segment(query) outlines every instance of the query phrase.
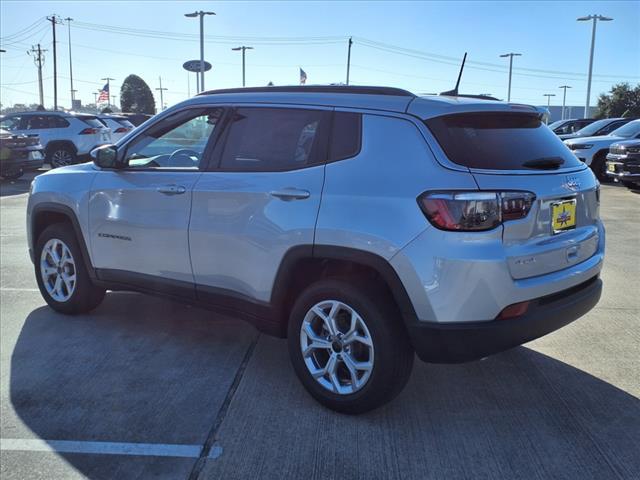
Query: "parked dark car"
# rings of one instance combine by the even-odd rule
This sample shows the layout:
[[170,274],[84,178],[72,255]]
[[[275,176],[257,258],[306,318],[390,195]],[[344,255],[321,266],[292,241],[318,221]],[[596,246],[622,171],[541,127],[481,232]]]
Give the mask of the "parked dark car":
[[34,171],[42,167],[44,162],[44,152],[38,136],[13,135],[8,131],[0,129],[0,176],[4,179],[16,179],[23,175],[23,172]]
[[588,125],[596,121],[595,119],[566,119],[564,120],[559,120],[549,125],[549,127],[552,131],[558,135],[572,134],[578,131]]
[[559,139],[564,140],[581,137],[589,137],[606,135],[634,119],[632,118],[610,118],[608,119],[602,119],[593,122],[574,133],[560,134]]
[[607,171],[607,175],[622,183],[629,188],[640,188],[640,140],[628,140],[612,144],[606,159]]

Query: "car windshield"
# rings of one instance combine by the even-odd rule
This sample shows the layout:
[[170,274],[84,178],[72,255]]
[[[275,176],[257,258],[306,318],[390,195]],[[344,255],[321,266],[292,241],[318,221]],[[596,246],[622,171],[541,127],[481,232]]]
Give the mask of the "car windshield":
[[640,133],[640,120],[635,120],[624,125],[615,130],[608,135],[613,136],[627,138],[631,138],[635,136]]
[[582,136],[590,136],[594,134],[601,129],[605,127],[612,122],[612,119],[603,119],[594,122],[577,131],[575,135]]
[[564,120],[558,120],[548,125],[548,127],[552,130],[560,126],[566,122],[568,121]]

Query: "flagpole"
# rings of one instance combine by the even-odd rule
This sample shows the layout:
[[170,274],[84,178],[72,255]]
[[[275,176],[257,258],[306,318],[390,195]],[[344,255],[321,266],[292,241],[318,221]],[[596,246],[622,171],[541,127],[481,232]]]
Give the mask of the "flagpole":
[[110,106],[110,81],[116,79],[109,77],[108,77],[100,79],[107,82],[107,108],[111,107]]

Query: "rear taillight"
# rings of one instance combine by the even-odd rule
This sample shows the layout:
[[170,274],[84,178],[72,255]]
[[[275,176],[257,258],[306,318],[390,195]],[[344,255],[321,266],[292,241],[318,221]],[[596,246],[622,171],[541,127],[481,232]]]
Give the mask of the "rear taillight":
[[95,128],[85,128],[79,133],[82,135],[97,134],[99,131],[99,129]]
[[125,133],[129,131],[131,129],[124,127],[120,127],[115,130],[114,133]]
[[525,314],[528,310],[530,304],[529,300],[524,302],[522,302],[510,305],[502,310],[496,318],[496,320],[501,320],[519,317]]
[[417,199],[422,210],[431,224],[440,229],[454,231],[481,231],[493,229],[504,221],[520,219],[526,217],[535,198],[535,194],[528,192],[426,192]]

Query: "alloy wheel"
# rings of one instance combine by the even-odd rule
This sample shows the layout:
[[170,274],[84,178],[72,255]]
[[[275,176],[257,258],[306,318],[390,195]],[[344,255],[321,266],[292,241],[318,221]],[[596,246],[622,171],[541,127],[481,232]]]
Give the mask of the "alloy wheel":
[[371,335],[363,318],[351,306],[336,300],[326,300],[316,304],[307,312],[302,323],[300,333],[300,344],[303,360],[310,374],[321,386],[330,391],[342,395],[352,394],[363,388],[371,376],[374,365],[374,347]]
[[51,159],[51,165],[54,167],[60,167],[70,165],[72,164],[73,158],[72,154],[66,150],[62,149],[53,152]]
[[40,270],[43,283],[48,294],[57,302],[65,302],[71,298],[75,289],[76,283],[76,267],[75,262],[68,246],[63,241],[53,238],[46,242],[41,252],[40,265]]

